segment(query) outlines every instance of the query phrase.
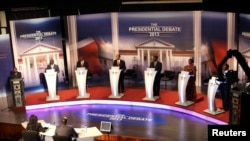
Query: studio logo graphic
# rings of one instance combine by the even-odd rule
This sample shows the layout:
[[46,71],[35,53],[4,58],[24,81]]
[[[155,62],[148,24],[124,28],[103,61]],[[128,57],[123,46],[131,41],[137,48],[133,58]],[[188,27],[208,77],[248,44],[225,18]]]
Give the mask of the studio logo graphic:
[[20,35],[20,38],[27,39],[32,39],[33,38],[38,41],[42,41],[44,38],[54,36],[58,34],[54,31],[45,32],[37,31],[34,33],[24,34]]
[[169,36],[173,36],[173,34],[175,34],[179,32],[181,32],[181,27],[175,26],[161,26],[157,24],[159,23],[152,23],[148,26],[132,26],[128,28],[129,32],[133,32],[132,33],[144,35],[150,37],[160,37]]
[[115,121],[128,124],[128,123],[135,124],[144,124],[149,122],[157,124],[161,123],[165,123],[166,121],[163,119],[159,117],[152,117],[154,118],[149,117],[134,115],[118,114],[113,114],[97,113],[87,113],[87,115],[90,119],[99,120],[111,121]]

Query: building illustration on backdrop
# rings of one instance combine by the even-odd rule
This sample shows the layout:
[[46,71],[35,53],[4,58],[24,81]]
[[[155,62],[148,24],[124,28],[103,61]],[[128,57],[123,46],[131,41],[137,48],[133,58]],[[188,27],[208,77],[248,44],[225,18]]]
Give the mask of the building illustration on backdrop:
[[55,64],[58,64],[60,69],[59,78],[59,82],[63,81],[65,74],[64,69],[63,52],[61,48],[39,42],[33,46],[25,50],[19,54],[18,63],[20,72],[21,71],[22,72],[25,84],[27,87],[32,86],[38,85],[43,81],[42,74],[44,73],[49,61],[49,60],[53,58],[55,62]]

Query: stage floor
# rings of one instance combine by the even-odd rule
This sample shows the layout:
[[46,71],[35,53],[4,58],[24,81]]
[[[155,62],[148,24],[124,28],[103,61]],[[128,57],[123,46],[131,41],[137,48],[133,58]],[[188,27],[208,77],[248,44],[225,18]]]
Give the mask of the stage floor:
[[[47,108],[28,110],[24,112],[15,112],[8,108],[8,104],[6,98],[1,98],[1,117],[0,122],[18,124],[28,119],[29,115],[34,114],[38,115],[39,118],[51,123],[59,124],[60,118],[64,116],[68,116],[69,123],[75,127],[80,127],[84,125],[90,126],[96,126],[99,130],[101,121],[110,121],[113,126],[112,134],[125,136],[142,137],[142,138],[155,139],[161,141],[203,141],[207,140],[207,124],[226,124],[228,121],[228,112],[223,113],[216,115],[212,115],[203,111],[207,108],[207,101],[206,94],[202,93],[202,91],[198,91],[199,97],[204,97],[204,99],[187,107],[180,106],[175,104],[178,100],[178,92],[175,90],[161,89],[160,98],[156,101],[146,101],[142,100],[145,95],[145,90],[142,88],[126,88],[124,96],[119,99],[107,98],[110,96],[111,92],[110,88],[106,86],[101,86],[97,87],[90,87],[86,90],[90,95],[90,97],[86,99],[76,99],[78,92],[76,88],[72,89],[62,90],[59,91],[60,101],[47,102],[45,98],[49,95],[45,92],[26,94],[26,105],[30,108],[35,105],[47,105]],[[216,98],[216,103],[219,107],[221,104],[221,100]],[[78,105],[66,104],[69,102],[78,102]],[[50,105],[56,103],[63,106],[58,107]]]

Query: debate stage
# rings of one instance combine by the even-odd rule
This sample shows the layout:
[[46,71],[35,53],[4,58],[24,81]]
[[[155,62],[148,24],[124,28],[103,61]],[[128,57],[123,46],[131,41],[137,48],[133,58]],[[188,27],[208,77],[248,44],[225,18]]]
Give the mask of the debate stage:
[[[111,90],[109,86],[93,86],[87,88],[87,92],[91,95],[87,98],[77,99],[78,93],[78,88],[59,90],[58,95],[60,96],[60,100],[54,101],[45,101],[48,94],[47,92],[41,92],[25,94],[26,104],[26,111],[17,111],[15,112],[6,110],[1,110],[2,117],[0,121],[1,123],[18,125],[22,122],[28,119],[30,114],[36,114],[39,118],[52,123],[59,124],[61,116],[67,116],[71,124],[79,128],[84,123],[89,125],[87,126],[95,126],[99,128],[100,124],[100,121],[107,120],[111,121],[111,118],[107,118],[104,116],[116,115],[112,122],[114,129],[113,135],[130,136],[166,141],[177,140],[184,137],[183,141],[192,139],[194,141],[206,140],[206,125],[211,124],[227,124],[229,121],[229,111],[214,115],[210,114],[204,111],[208,108],[207,96],[203,93],[198,93],[198,99],[200,99],[193,104],[188,106],[182,106],[175,104],[178,100],[178,92],[175,90],[161,89],[159,98],[155,101],[149,101],[143,100],[146,94],[144,87],[129,87],[125,89],[124,97],[118,98],[108,98],[111,94]],[[221,99],[216,98],[215,101],[217,107],[222,107]],[[195,132],[188,133],[191,127]]]

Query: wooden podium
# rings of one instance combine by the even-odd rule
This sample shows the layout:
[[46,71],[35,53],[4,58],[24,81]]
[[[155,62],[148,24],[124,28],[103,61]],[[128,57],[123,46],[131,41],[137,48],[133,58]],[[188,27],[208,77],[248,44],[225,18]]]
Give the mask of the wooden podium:
[[11,85],[11,89],[13,98],[13,104],[14,108],[19,107],[21,107],[25,106],[24,90],[24,84],[23,79],[11,79],[10,81]]

